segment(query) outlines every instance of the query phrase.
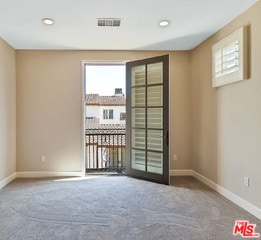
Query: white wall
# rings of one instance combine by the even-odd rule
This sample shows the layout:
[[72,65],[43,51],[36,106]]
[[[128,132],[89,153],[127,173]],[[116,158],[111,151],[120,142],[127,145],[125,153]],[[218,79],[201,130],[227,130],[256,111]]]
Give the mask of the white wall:
[[99,106],[97,105],[90,105],[86,106],[86,111],[85,109],[86,117],[92,117],[99,118]]
[[[126,112],[126,107],[124,106],[100,106],[99,111],[100,120],[100,124],[124,124],[127,122],[124,120],[120,120],[120,113],[122,112]],[[103,110],[105,109],[112,109],[113,111],[113,119],[103,119]]]
[[6,179],[16,172],[16,79],[15,72],[16,74],[15,63],[15,50],[0,38],[0,188],[7,183]]
[[[126,107],[124,106],[103,106],[93,105],[89,105],[87,106],[86,107],[86,117],[92,117],[99,118],[99,123],[102,124],[124,124],[127,122],[124,120],[120,120],[120,113],[124,112],[125,114],[126,112]],[[105,109],[112,109],[113,111],[113,119],[103,119],[103,110]]]

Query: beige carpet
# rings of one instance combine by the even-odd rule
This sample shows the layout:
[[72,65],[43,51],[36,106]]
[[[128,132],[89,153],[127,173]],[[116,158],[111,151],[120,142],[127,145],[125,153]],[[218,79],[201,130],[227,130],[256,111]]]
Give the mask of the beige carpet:
[[176,177],[172,179],[171,186],[167,186],[122,176],[93,176],[85,179],[18,179],[7,186],[0,191],[0,240],[7,240],[84,240],[97,240],[101,239],[106,240],[164,240],[181,239],[188,240],[195,239],[202,240],[206,239],[215,240],[244,239],[240,236],[233,236],[233,228],[235,220],[247,220],[251,223],[257,224],[256,231],[261,233],[261,221],[255,218],[193,178],[189,177]]

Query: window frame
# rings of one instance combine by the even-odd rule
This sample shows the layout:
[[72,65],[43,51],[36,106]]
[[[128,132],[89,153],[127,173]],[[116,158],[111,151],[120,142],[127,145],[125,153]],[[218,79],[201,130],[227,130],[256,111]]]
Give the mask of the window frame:
[[113,116],[113,109],[103,109],[103,120],[113,120],[114,119]]

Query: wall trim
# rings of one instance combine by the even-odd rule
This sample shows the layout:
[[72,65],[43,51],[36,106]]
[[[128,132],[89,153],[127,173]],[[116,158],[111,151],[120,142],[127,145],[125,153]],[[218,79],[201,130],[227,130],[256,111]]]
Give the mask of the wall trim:
[[183,169],[181,170],[170,170],[170,176],[191,176],[193,175],[193,171],[190,169]]
[[17,172],[16,175],[17,178],[37,178],[54,177],[79,177],[83,176],[83,172],[82,171],[68,172],[61,172],[43,171],[33,171],[31,172]]
[[10,175],[4,179],[0,181],[0,189],[1,189],[7,185],[11,182],[16,179],[17,176],[16,173],[14,173]]
[[261,220],[261,209],[243,199],[242,198],[223,187],[215,183],[204,176],[200,174],[195,171],[187,169],[183,170],[170,170],[170,176],[192,176],[220,194],[237,205],[256,217]]

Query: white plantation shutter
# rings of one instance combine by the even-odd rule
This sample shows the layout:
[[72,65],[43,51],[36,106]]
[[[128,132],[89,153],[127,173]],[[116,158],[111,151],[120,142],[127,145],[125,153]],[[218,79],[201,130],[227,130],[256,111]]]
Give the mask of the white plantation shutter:
[[246,29],[242,27],[227,37],[215,44],[212,48],[212,86],[215,87],[230,83],[237,81],[243,80],[247,78],[247,46]]

